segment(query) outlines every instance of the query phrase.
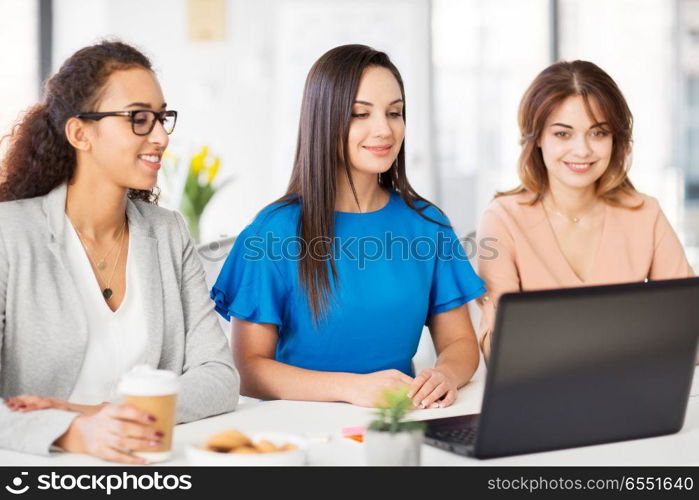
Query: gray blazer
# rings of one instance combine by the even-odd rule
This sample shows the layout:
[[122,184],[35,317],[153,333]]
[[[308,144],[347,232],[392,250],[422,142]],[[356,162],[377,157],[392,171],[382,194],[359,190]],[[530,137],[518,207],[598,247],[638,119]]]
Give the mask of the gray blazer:
[[[87,321],[78,296],[78,287],[87,285],[75,282],[67,267],[63,236],[66,227],[65,206],[67,187],[64,183],[43,197],[0,203],[0,447],[28,453],[48,454],[52,443],[66,431],[77,414],[53,409],[21,413],[12,412],[4,405],[4,398],[29,393],[66,400],[72,392],[84,357],[87,339]],[[225,335],[219,324],[206,288],[203,268],[182,218],[179,214],[141,201],[128,200],[127,208],[133,257],[147,300],[144,305],[148,324],[147,365],[180,373],[181,390],[177,402],[177,421],[185,422],[235,410],[239,395],[239,379]]]

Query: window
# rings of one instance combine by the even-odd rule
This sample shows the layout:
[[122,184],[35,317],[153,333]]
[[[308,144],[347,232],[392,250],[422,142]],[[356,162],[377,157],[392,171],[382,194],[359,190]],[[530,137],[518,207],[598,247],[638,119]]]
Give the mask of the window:
[[[21,112],[38,100],[39,88],[39,50],[38,45],[39,1],[17,0],[0,0],[0,18],[2,25],[0,32],[0,59],[2,63],[0,67],[0,137],[8,134]],[[6,146],[5,140],[2,146]]]

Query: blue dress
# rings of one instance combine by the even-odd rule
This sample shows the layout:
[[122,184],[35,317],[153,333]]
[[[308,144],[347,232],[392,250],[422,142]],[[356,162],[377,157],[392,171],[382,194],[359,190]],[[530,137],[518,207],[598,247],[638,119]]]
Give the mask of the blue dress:
[[460,306],[485,293],[484,283],[475,273],[446,217],[433,206],[427,207],[422,214],[449,227],[445,227],[425,219],[403,201],[395,190],[386,205],[377,211],[366,213],[335,212],[335,232],[333,251],[338,277],[332,284],[332,294],[327,314],[315,323],[298,274],[300,251],[297,236],[300,205],[273,204],[262,210],[251,224],[239,235],[211,291],[218,312],[229,321],[231,316],[251,322],[277,324],[279,336],[274,359],[287,364],[317,371],[367,373],[394,368],[414,377],[411,361],[417,348],[423,327],[432,316]]

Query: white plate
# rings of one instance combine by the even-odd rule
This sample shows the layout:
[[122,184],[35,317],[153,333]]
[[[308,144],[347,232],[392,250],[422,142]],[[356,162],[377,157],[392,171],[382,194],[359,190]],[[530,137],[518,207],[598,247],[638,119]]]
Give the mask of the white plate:
[[266,453],[246,454],[222,453],[206,450],[203,443],[188,445],[186,449],[186,456],[189,462],[194,465],[221,466],[264,466],[287,465],[305,465],[306,440],[297,435],[267,432],[269,433],[256,433],[248,435],[254,444],[262,440],[270,441],[278,447],[287,444],[292,444],[296,446],[295,450]]

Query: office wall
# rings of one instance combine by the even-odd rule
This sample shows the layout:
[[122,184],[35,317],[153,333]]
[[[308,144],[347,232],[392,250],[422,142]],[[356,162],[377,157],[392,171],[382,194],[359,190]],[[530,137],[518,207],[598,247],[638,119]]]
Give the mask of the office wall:
[[519,153],[519,134],[516,121],[518,104],[522,94],[533,77],[549,63],[549,0],[529,0],[525,2],[514,0],[433,0],[433,70],[435,103],[434,126],[436,158],[440,181],[441,206],[449,216],[458,234],[464,235],[476,229],[478,218],[497,190],[509,189],[517,184],[516,163]]
[[[187,39],[187,0],[54,0],[54,69],[76,49],[111,34],[138,45],[152,57],[170,104],[182,113],[170,150],[185,161],[205,143],[224,160],[220,177],[234,179],[210,204],[202,223],[202,240],[237,234],[261,206],[283,193],[291,167],[302,88],[308,67],[325,50],[338,44],[360,41],[387,50],[402,71],[406,82],[408,105],[408,170],[417,190],[443,207],[461,235],[472,231],[494,192],[517,184],[515,165],[519,151],[516,115],[520,97],[533,77],[549,63],[550,0],[256,0],[227,0],[223,41],[200,42]],[[699,225],[684,225],[683,174],[678,157],[682,104],[678,97],[678,2],[671,0],[560,0],[560,57],[567,59],[582,58],[596,61],[616,79],[629,101],[636,120],[634,161],[630,175],[639,188],[659,198],[671,221],[686,242]],[[2,66],[0,124],[4,134],[18,113],[36,99],[37,0],[0,0]],[[164,203],[176,206],[178,190],[164,184]]]
[[[520,148],[516,119],[519,100],[533,78],[552,62],[549,44],[551,34],[550,1],[433,0],[433,73],[435,93],[435,147],[442,204],[460,233],[464,235],[476,227],[479,216],[496,191],[517,186],[516,164]],[[675,1],[666,0],[560,0],[559,5],[559,60],[586,59],[597,63],[615,79],[626,96],[635,118],[634,149],[631,177],[639,189],[659,198],[671,222],[684,238],[683,176],[677,157],[678,131],[676,9]]]
[[234,179],[211,202],[202,220],[202,241],[237,234],[263,205],[283,194],[291,170],[303,84],[312,63],[329,48],[346,43],[364,43],[387,51],[402,72],[405,81],[408,106],[407,150],[413,183],[428,196],[434,195],[434,166],[431,161],[430,111],[430,2],[426,0],[359,0],[329,2],[322,0],[263,0],[257,1],[231,0],[226,3],[226,34],[224,40],[213,42],[190,41],[187,37],[186,1],[182,0],[135,0],[107,1],[55,0],[54,67],[78,48],[107,35],[115,35],[142,48],[153,58],[169,105],[181,113],[169,150],[186,160],[205,142],[222,160],[221,177]]
[[683,214],[683,173],[679,166],[677,137],[679,133],[678,106],[678,71],[675,2],[666,0],[616,0],[612,2],[601,0],[561,0],[561,59],[583,59],[593,61],[610,74],[625,95],[634,117],[634,151],[630,176],[638,189],[658,198],[670,221],[684,237]]

